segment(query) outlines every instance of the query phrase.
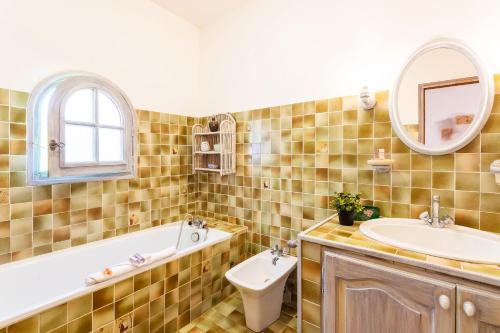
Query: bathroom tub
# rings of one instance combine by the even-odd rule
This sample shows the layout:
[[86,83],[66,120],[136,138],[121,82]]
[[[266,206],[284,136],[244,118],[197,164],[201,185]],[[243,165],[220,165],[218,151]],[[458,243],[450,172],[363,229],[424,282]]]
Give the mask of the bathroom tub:
[[139,268],[121,276],[115,277],[107,281],[90,286],[85,286],[85,277],[94,272],[101,271],[105,268],[127,260],[129,255],[136,253],[152,253],[171,246],[175,246],[180,228],[180,223],[172,223],[76,247],[0,266],[0,328],[4,327],[78,297],[115,284],[120,281],[166,263],[186,256],[207,247],[231,239],[232,234],[212,228],[208,233],[206,240],[192,241],[190,236],[193,229],[186,224],[183,233],[178,251],[172,256]]

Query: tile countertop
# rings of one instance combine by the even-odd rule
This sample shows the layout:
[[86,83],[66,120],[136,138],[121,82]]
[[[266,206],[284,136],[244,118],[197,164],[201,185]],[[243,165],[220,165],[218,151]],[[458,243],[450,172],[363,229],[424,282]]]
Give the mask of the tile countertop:
[[467,279],[500,287],[500,265],[494,265],[478,264],[442,258],[397,248],[369,238],[363,235],[359,230],[359,222],[352,226],[343,226],[339,224],[336,215],[334,215],[299,234],[299,240],[317,243],[329,247],[337,248],[410,265]]
[[248,228],[247,227],[242,225],[238,225],[207,217],[203,217],[203,218],[208,224],[209,228],[212,228],[230,233],[235,234],[245,233],[246,232]]

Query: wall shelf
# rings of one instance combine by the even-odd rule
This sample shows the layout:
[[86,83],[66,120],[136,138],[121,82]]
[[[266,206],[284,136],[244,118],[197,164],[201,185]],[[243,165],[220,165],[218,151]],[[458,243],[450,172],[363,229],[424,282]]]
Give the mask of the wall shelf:
[[371,166],[375,171],[381,173],[385,172],[389,172],[391,169],[391,167],[394,162],[392,159],[372,159],[367,161],[367,164]]
[[[194,124],[192,133],[193,137],[193,172],[213,172],[222,175],[228,175],[236,172],[236,124],[235,120],[231,114],[220,114],[215,116],[219,123],[219,130],[215,132],[211,132],[208,125],[212,117],[207,117],[202,124]],[[211,150],[207,151],[201,151],[202,142],[208,142]],[[209,163],[218,167],[216,168],[208,168]],[[215,152],[214,145],[219,145],[219,149]]]
[[216,151],[205,151],[207,152],[201,151],[197,151],[193,153],[197,154],[201,154],[212,155],[217,155],[221,154],[220,152]]
[[221,169],[217,169],[205,168],[196,168],[197,171],[214,172],[219,173],[221,172]]
[[[219,131],[215,132],[199,133],[192,133],[196,136],[204,136],[215,135],[219,135],[222,133]],[[196,124],[195,126],[197,126]]]

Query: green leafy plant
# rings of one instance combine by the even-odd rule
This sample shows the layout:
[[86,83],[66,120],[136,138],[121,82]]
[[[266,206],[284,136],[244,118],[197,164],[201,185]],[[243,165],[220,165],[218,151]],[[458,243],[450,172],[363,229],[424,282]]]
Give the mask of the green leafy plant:
[[339,213],[340,211],[347,212],[352,212],[357,213],[363,210],[363,207],[360,202],[360,194],[354,194],[342,192],[335,192],[331,200],[330,204],[331,208],[335,208]]

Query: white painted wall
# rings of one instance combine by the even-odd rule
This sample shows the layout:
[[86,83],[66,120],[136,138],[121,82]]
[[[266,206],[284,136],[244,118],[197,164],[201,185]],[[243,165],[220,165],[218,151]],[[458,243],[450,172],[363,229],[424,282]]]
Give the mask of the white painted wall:
[[191,24],[163,10],[150,0],[0,0],[1,51],[0,56],[0,87],[29,91],[41,79],[55,72],[70,69],[88,70],[105,76],[114,81],[126,91],[136,107],[172,113],[194,115],[243,110],[328,97],[357,94],[361,86],[368,84],[373,90],[388,89],[401,65],[415,48],[433,37],[444,36],[462,39],[474,49],[493,72],[500,72],[500,43],[496,42],[500,31],[500,0],[423,0],[419,1],[381,0],[253,0],[199,31]]
[[420,45],[435,37],[448,37],[461,39],[476,51],[492,72],[500,72],[500,43],[496,42],[500,33],[500,0],[431,0],[411,1],[389,0],[254,0],[248,4],[215,23],[203,28],[201,34],[201,112],[208,114],[215,112],[238,111],[321,98],[357,94],[363,85],[368,85],[374,90],[390,89],[397,73],[410,54]]
[[193,25],[171,14],[148,0],[0,0],[0,33],[1,37],[0,66],[0,87],[30,91],[39,80],[56,72],[74,69],[90,71],[103,75],[118,84],[130,97],[135,107],[163,112],[192,115],[196,114],[198,102],[199,74],[199,30]]

